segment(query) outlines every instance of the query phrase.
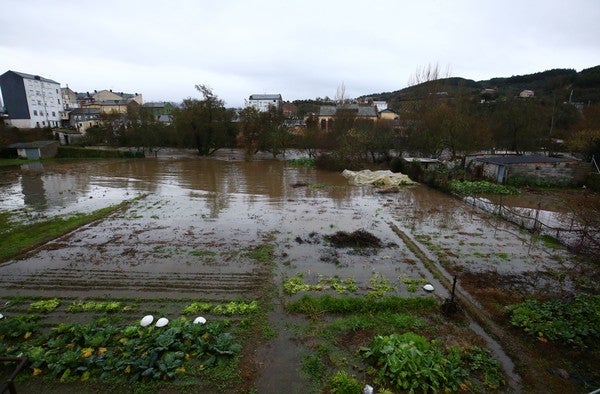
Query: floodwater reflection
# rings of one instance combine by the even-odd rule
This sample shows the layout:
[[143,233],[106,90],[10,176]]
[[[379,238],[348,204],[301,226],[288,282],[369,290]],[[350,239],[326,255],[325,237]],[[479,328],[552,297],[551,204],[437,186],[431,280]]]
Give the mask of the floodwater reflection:
[[[151,159],[98,161],[83,163],[52,163],[33,169],[9,170],[1,173],[3,180],[0,190],[0,203],[3,210],[16,210],[21,209],[34,210],[45,215],[52,215],[73,212],[89,212],[143,194],[165,195],[186,193],[192,197],[201,195],[211,210],[210,217],[215,217],[230,205],[232,195],[243,195],[246,203],[252,205],[257,198],[266,200],[273,205],[283,204],[288,200],[313,197],[322,197],[334,200],[337,206],[348,204],[353,197],[362,195],[362,189],[350,187],[339,173],[320,171],[310,168],[287,166],[284,161],[276,160],[243,161],[206,158],[192,158],[162,159]],[[297,187],[300,183],[305,187]]]

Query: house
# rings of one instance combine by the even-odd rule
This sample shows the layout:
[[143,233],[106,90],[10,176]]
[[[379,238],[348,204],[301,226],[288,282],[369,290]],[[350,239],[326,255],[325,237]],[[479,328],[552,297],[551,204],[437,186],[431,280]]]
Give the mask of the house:
[[9,145],[8,148],[12,149],[16,149],[19,157],[32,160],[37,160],[42,158],[46,158],[53,157],[57,154],[58,148],[58,141],[34,141],[36,142],[22,143],[17,143]]
[[520,98],[533,98],[534,96],[534,91],[530,90],[524,90],[520,92],[519,95]]
[[130,93],[125,93],[121,92],[117,93],[110,90],[103,90],[99,91],[95,91],[92,96],[93,102],[105,102],[124,101],[127,103],[131,101],[135,101],[140,105],[144,104],[143,103],[142,95],[137,93],[132,94]]
[[387,109],[388,109],[388,105],[386,101],[373,101],[373,106],[375,106],[376,107],[378,112],[381,112]]
[[89,104],[83,105],[82,108],[92,108],[99,109],[102,114],[115,114],[113,113],[122,114],[127,114],[127,107],[129,102],[125,100],[113,100],[109,101],[105,101],[93,102]]
[[383,120],[388,120],[395,121],[399,120],[399,118],[398,114],[394,111],[386,108],[386,109],[379,111],[379,118]]
[[60,86],[58,82],[36,75],[28,74],[9,70],[0,76],[0,85],[9,122],[13,126],[20,128],[51,127],[59,127],[61,123],[60,111],[63,110]]
[[415,165],[419,167],[424,170],[434,170],[440,167],[441,163],[438,159],[430,158],[421,158],[405,157],[401,160],[407,165]]
[[319,109],[319,113],[317,116],[319,127],[322,131],[331,131],[336,117],[343,116],[351,116],[357,119],[368,119],[375,122],[378,118],[377,108],[373,106],[362,106],[358,104],[343,104],[345,105],[333,106],[321,106]]
[[62,88],[61,89],[61,95],[63,104],[63,108],[64,110],[68,110],[76,108],[79,108],[80,106],[77,100],[77,93],[75,92],[67,86],[68,87]]
[[174,105],[168,102],[150,102],[143,104],[143,108],[145,108],[154,116],[155,120],[163,122],[171,118],[170,115],[174,108]]
[[101,109],[99,108],[83,107],[85,108],[77,108],[71,111],[70,115],[69,126],[77,130],[80,134],[85,134],[87,130],[91,127],[100,125],[101,121],[100,117],[101,113]]
[[68,129],[57,129],[53,131],[53,135],[57,138],[61,145],[68,145],[81,143],[83,137],[82,133],[76,130]]
[[278,110],[282,108],[282,98],[281,94],[254,94],[249,96],[249,98],[246,103],[246,107],[253,107],[260,112],[267,112],[270,108],[274,107]]
[[142,94],[134,93],[135,94],[121,92],[117,93],[110,90],[103,90],[99,91],[95,90],[93,93],[88,92],[82,93],[77,93],[76,101],[78,102],[80,106],[90,105],[95,103],[112,102],[112,103],[120,101],[127,103],[134,101],[141,106],[143,102]]
[[525,181],[535,183],[564,185],[569,184],[575,185],[583,183],[590,170],[590,165],[573,158],[548,157],[534,154],[528,155],[484,156],[483,157],[465,158],[465,164],[469,173],[479,179],[485,179],[500,183]]

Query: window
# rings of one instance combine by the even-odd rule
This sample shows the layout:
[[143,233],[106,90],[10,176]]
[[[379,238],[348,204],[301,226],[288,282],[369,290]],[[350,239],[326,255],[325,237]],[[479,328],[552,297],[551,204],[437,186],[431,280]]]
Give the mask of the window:
[[55,117],[56,116],[55,111],[52,111],[52,116]]
[[37,110],[34,110],[33,112],[34,116],[37,116]]
[[59,105],[60,103],[60,99],[57,99],[58,103]]

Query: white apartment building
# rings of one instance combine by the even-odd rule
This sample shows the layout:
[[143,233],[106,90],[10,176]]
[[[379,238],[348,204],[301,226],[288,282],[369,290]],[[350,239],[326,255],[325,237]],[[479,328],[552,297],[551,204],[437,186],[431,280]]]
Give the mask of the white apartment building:
[[246,106],[257,108],[256,109],[261,112],[268,112],[270,107],[274,107],[281,110],[282,102],[282,98],[281,94],[254,94],[249,96],[249,98],[246,103]]
[[51,127],[59,127],[61,124],[61,118],[60,113],[63,109],[60,84],[55,81],[35,75],[12,71],[8,71],[0,76],[0,86],[9,123],[13,126],[20,128]]

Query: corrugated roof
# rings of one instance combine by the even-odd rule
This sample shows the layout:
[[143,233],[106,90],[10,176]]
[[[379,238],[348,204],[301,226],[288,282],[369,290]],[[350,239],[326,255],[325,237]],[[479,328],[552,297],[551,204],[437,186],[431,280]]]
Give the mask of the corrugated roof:
[[548,163],[569,162],[577,161],[576,159],[558,158],[549,157],[538,155],[512,155],[508,156],[498,156],[482,157],[474,159],[474,160],[487,163],[500,165],[517,164],[544,163]]

